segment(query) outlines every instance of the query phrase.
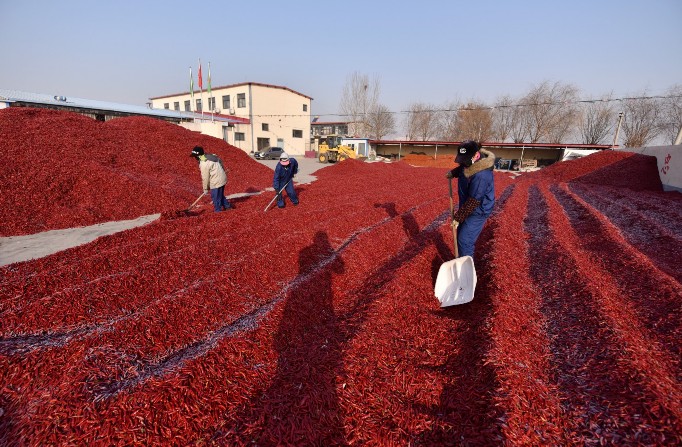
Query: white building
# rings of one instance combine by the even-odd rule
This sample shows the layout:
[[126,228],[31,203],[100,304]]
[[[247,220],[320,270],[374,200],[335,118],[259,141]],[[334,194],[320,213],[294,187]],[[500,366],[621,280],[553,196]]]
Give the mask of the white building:
[[[311,120],[310,110],[312,98],[286,87],[252,82],[236,84],[212,88],[210,99],[207,92],[194,92],[193,102],[189,92],[150,98],[153,108],[199,113],[203,112],[204,119],[196,123],[180,124],[184,127],[217,137],[250,153],[272,146],[283,147],[285,151],[295,155],[304,155],[306,150],[310,150]],[[213,119],[217,115],[237,118],[230,123],[217,122]]]

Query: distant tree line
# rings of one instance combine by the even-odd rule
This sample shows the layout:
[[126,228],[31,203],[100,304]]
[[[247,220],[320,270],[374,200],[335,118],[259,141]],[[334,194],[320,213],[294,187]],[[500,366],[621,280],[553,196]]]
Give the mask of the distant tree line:
[[[614,144],[626,147],[644,147],[658,138],[672,145],[682,125],[682,85],[673,85],[662,96],[648,96],[645,90],[635,97],[615,98],[612,93],[596,98],[581,99],[579,89],[570,84],[544,81],[520,97],[502,96],[491,105],[476,100],[452,101],[441,106],[419,102],[412,103],[405,112],[393,112],[380,103],[380,80],[354,71],[346,80],[339,111],[352,123],[353,134],[374,139],[382,139],[396,132],[396,115],[404,114],[403,127],[406,139],[416,141],[459,141],[467,139],[486,141],[523,143],[553,143]],[[621,141],[613,141],[618,133]]]

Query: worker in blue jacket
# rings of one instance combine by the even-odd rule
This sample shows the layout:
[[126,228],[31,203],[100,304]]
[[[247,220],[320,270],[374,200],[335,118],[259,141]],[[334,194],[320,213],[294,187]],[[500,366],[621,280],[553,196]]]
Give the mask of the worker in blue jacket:
[[482,149],[479,143],[468,139],[459,145],[455,161],[459,166],[446,173],[447,179],[458,178],[458,194],[459,200],[458,209],[452,218],[458,223],[457,241],[459,256],[473,256],[475,243],[481,232],[485,222],[492,212],[495,202],[494,179],[493,173],[495,160],[495,156],[492,152]]
[[286,152],[282,152],[279,162],[276,166],[274,173],[273,187],[278,194],[277,199],[277,206],[284,209],[285,205],[283,194],[279,191],[284,188],[288,197],[294,205],[298,205],[299,201],[293,185],[293,178],[298,172],[298,163],[295,158],[290,158]]

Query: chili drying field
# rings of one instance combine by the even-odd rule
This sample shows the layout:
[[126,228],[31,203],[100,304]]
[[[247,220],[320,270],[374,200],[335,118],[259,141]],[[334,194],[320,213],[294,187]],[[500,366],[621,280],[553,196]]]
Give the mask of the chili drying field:
[[0,168],[3,218],[0,235],[9,236],[161,213],[161,220],[42,258],[0,267],[0,445],[555,445],[681,445],[682,425],[681,353],[682,195],[662,191],[654,158],[625,152],[603,152],[516,177],[496,171],[497,204],[477,243],[476,262],[479,281],[474,301],[442,310],[432,292],[439,266],[453,257],[445,168],[415,167],[405,163],[366,163],[350,160],[316,171],[317,181],[297,187],[301,205],[264,211],[272,192],[238,198],[235,211],[211,213],[207,204],[190,214],[178,213],[201,193],[198,169],[187,153],[197,143],[222,157],[229,171],[228,193],[263,191],[270,186],[273,172],[226,143],[164,123],[141,118],[120,118],[103,124],[73,114],[31,109],[0,109],[0,152],[9,163]]

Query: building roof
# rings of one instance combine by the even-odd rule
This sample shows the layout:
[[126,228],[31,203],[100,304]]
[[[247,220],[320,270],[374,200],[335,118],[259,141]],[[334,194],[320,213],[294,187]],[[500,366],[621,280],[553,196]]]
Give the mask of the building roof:
[[[205,112],[202,117],[201,113],[180,111],[164,109],[154,109],[144,106],[124,104],[58,95],[43,94],[4,89],[0,89],[0,101],[12,103],[33,104],[57,108],[100,111],[105,112],[115,112],[130,115],[138,115],[181,120],[185,121],[197,119],[207,119]],[[213,120],[237,124],[244,122],[248,123],[248,119],[238,118],[227,115],[213,114]]]
[[[231,84],[222,86],[212,87],[212,90],[216,90],[237,87],[241,86],[250,85],[259,86],[268,88],[283,89],[308,99],[313,100],[313,98],[291,89],[287,87],[269,84],[254,82],[243,82],[241,83]],[[148,98],[153,100],[186,95],[190,93],[189,91],[173,94],[154,97]],[[195,89],[195,95],[197,92]],[[201,93],[201,90],[198,92]]]

